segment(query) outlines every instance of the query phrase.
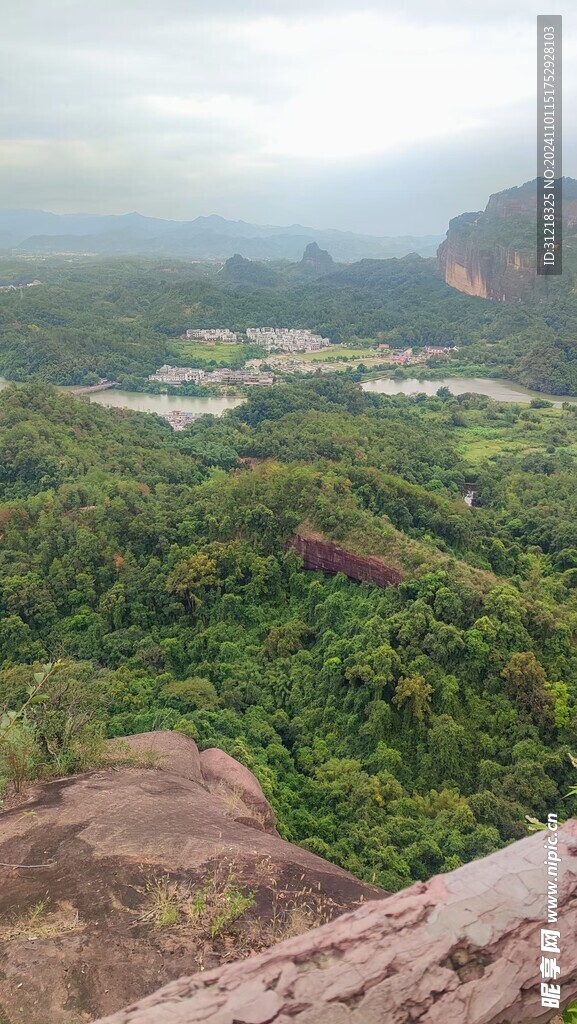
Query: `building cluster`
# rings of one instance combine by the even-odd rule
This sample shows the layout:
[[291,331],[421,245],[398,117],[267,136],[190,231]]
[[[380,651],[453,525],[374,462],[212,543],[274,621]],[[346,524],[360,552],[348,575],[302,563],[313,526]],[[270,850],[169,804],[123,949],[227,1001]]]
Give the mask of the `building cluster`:
[[313,333],[309,329],[267,328],[248,328],[246,332],[247,337],[251,342],[263,346],[266,351],[277,350],[288,352],[307,352],[318,351],[330,345],[330,340]]
[[[268,351],[274,349],[286,352],[307,352],[318,351],[330,345],[330,340],[312,332],[308,329],[290,328],[259,327],[246,329],[246,339],[254,343],[261,345]],[[191,341],[200,341],[209,345],[218,343],[235,344],[241,340],[239,335],[227,328],[202,329],[196,328],[187,329],[183,337]]]
[[325,373],[334,372],[335,368],[333,364],[307,361],[289,357],[272,356],[267,358],[267,364],[274,370],[282,371],[284,373],[301,373],[312,374],[320,372]]
[[425,352],[427,357],[434,356],[442,356],[447,355],[451,352],[451,348],[447,346],[425,346]]
[[447,346],[426,346],[422,352],[414,354],[412,348],[408,348],[403,350],[393,350],[392,355],[392,362],[398,365],[424,363],[432,356],[448,356],[451,351],[458,351]]
[[274,375],[269,372],[265,372],[258,370],[234,370],[226,368],[221,368],[205,374],[203,383],[232,385],[237,384],[250,385],[269,386],[274,383]]
[[14,291],[41,285],[42,281],[36,280],[18,283],[0,282],[0,291],[4,292],[7,291]]
[[407,348],[407,349],[400,351],[394,353],[392,360],[395,364],[402,365],[409,363],[411,361],[413,354],[412,348]]
[[183,383],[192,383],[204,385],[233,385],[237,384],[266,386],[274,384],[274,375],[269,372],[262,372],[256,369],[248,370],[235,370],[228,368],[219,368],[209,372],[199,368],[189,367],[175,367],[165,364],[158,369],[154,374],[149,375],[148,380],[152,382],[179,385]]
[[235,344],[238,340],[238,335],[227,328],[221,329],[188,329],[185,336],[189,340],[196,340],[211,343],[221,342],[227,344]]
[[163,418],[168,422],[175,431],[182,431],[191,423],[200,417],[204,413],[194,413],[177,410],[173,410],[163,415]]
[[202,369],[190,367],[174,367],[168,364],[164,364],[153,374],[149,375],[149,381],[154,382],[171,384],[192,383],[198,383],[205,377],[205,373]]

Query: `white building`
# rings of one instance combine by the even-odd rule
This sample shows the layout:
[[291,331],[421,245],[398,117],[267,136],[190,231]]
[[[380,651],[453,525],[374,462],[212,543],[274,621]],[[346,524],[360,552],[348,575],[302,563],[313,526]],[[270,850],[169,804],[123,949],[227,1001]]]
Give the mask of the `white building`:
[[251,371],[243,370],[234,370],[227,368],[221,368],[205,375],[205,383],[225,384],[229,385],[240,384],[251,386],[271,386],[274,382],[274,375],[269,372],[262,372],[258,370]]
[[246,332],[248,338],[255,343],[261,345],[268,351],[275,349],[288,352],[305,352],[318,351],[330,345],[330,340],[313,333],[307,329],[300,329],[274,328],[268,327],[266,328],[248,328]]
[[223,329],[189,329],[185,332],[188,340],[213,341],[220,341],[226,343],[232,344],[237,342],[237,334],[224,327]]
[[149,375],[149,381],[173,384],[187,383],[191,382],[198,383],[205,377],[205,371],[199,368],[185,367],[174,367],[164,363],[154,374]]

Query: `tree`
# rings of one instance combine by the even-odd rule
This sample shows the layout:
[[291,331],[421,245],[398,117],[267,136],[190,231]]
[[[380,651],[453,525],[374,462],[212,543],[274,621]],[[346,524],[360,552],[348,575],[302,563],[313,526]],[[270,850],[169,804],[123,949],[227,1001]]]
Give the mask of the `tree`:
[[554,696],[547,688],[547,682],[545,672],[532,651],[514,654],[501,674],[506,681],[508,691],[517,706],[527,713],[538,724],[542,725],[551,723],[554,705]]
[[12,782],[16,794],[20,791],[25,780],[32,777],[41,758],[41,751],[38,743],[35,726],[28,718],[36,705],[41,704],[46,698],[42,691],[53,671],[59,664],[47,664],[39,671],[34,674],[34,682],[26,687],[27,697],[18,709],[0,712],[0,794],[5,781]]
[[464,775],[466,776],[468,767],[466,753],[466,732],[463,726],[456,723],[450,715],[444,714],[435,718],[428,735],[428,744],[431,755],[431,759],[437,783],[454,782],[462,783]]
[[200,677],[193,677],[185,680],[174,680],[166,684],[161,691],[162,697],[166,699],[167,704],[178,709],[188,710],[213,709],[218,706],[218,697],[215,687],[208,679]]
[[420,732],[424,732],[430,712],[433,689],[420,674],[407,678],[402,676],[396,687],[393,702],[399,708],[405,708],[411,720]]
[[181,599],[192,613],[202,605],[205,591],[217,582],[216,561],[201,552],[191,556],[187,559],[178,562],[168,577],[166,586],[169,593],[174,593]]

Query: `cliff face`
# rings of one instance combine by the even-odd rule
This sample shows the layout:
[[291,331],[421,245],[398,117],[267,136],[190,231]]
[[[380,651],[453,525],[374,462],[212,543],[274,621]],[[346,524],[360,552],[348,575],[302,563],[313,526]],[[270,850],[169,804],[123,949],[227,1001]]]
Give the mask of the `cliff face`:
[[350,578],[358,582],[369,582],[381,587],[398,585],[402,580],[401,574],[394,568],[386,565],[382,559],[376,556],[359,556],[323,539],[320,535],[303,536],[299,534],[292,540],[292,546],[303,556],[305,569],[320,570],[329,574],[343,573]]
[[437,260],[446,283],[468,294],[487,297],[484,275],[481,269],[477,255],[472,251],[471,238],[473,231],[473,226],[482,213],[466,213],[450,220],[446,239],[440,246],[437,252]]
[[[500,302],[516,302],[530,295],[539,282],[536,272],[536,180],[515,188],[509,189],[491,196],[484,212],[465,213],[450,221],[446,239],[438,249],[437,256],[439,270],[447,284],[465,293]],[[574,233],[577,222],[577,180],[566,178],[563,183],[563,216],[565,235]]]

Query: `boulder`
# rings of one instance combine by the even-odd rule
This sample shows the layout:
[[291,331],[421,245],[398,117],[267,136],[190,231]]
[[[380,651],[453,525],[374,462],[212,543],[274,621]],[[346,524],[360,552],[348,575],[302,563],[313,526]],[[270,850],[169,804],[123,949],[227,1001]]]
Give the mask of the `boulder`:
[[276,821],[274,813],[262,790],[260,783],[251,771],[219,748],[210,748],[200,753],[200,763],[204,781],[212,791],[234,793],[249,811],[249,816],[261,821],[265,830],[276,835]]
[[125,749],[128,757],[135,755],[136,762],[146,759],[146,754],[151,754],[149,767],[156,767],[164,771],[173,772],[183,778],[199,783],[203,781],[198,747],[192,739],[178,732],[166,731],[158,731],[138,734],[119,738],[109,741],[109,747],[112,753],[122,753]]
[[[318,919],[323,921],[382,893],[334,865],[262,829],[262,818],[235,799],[227,802],[217,787],[211,793],[201,775],[196,744],[179,733],[162,733],[128,737],[125,748],[138,756],[134,763],[34,785],[21,806],[0,812],[0,1024],[75,1024],[117,1011],[128,1002],[138,1000],[172,979],[210,968],[270,945],[278,930],[279,911],[289,903],[306,915],[313,894],[318,904]],[[202,929],[184,919],[160,928],[150,914],[155,901],[162,908],[175,885],[193,900],[216,888],[237,900],[237,893],[250,894],[250,907],[226,934],[213,940],[210,924]],[[269,809],[254,776],[226,755],[217,762],[231,769],[226,777],[242,781],[244,794],[263,810]],[[159,758],[146,756],[151,749]]]

